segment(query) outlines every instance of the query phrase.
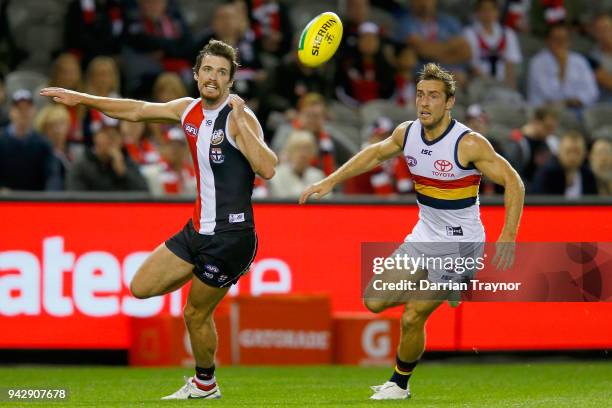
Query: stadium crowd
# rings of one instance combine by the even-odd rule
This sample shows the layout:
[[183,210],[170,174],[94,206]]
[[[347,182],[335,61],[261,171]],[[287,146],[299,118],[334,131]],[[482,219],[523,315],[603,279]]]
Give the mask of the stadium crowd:
[[[269,183],[257,178],[254,197],[295,197],[308,185],[325,177],[363,146],[383,139],[402,121],[414,119],[415,80],[421,65],[435,60],[454,72],[459,86],[453,116],[487,137],[500,153],[510,161],[524,179],[528,193],[565,195],[569,199],[589,195],[612,196],[612,3],[575,0],[394,0],[285,1],[279,0],[194,1],[184,0],[56,0],[50,1],[0,0],[0,190],[149,191],[152,195],[196,194],[195,175],[180,126],[122,122],[81,106],[69,108],[39,98],[38,90],[45,86],[57,86],[102,96],[136,98],[162,102],[197,94],[191,69],[196,54],[213,37],[238,48],[241,66],[236,74],[234,88],[257,114],[264,128],[267,141],[281,159],[276,175]],[[315,69],[302,66],[295,55],[301,29],[315,13],[338,9],[344,23],[343,43],[333,61]],[[414,192],[406,163],[398,158],[346,183],[337,193],[390,196]],[[483,181],[480,194],[499,194],[493,184]]]

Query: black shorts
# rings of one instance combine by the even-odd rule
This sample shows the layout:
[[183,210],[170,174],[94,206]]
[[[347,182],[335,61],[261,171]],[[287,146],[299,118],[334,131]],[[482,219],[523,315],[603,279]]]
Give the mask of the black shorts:
[[169,250],[182,259],[194,265],[194,274],[205,284],[216,287],[224,287],[235,284],[241,276],[247,272],[257,252],[258,241],[255,229],[222,232],[214,235],[206,235],[200,234],[195,230],[191,219],[181,231],[166,241],[165,245]]

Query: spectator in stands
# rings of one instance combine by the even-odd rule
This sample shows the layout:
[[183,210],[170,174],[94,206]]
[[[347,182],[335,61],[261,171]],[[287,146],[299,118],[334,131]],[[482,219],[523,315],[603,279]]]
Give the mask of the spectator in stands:
[[248,0],[249,15],[251,16],[251,28],[255,35],[256,40],[261,44],[262,50],[280,59],[290,51],[292,39],[290,34],[294,31],[292,27],[287,6],[284,2],[276,0]]
[[191,83],[193,79],[191,62],[193,47],[193,40],[189,29],[178,7],[170,7],[167,0],[138,0],[138,7],[129,11],[126,26],[123,44],[124,72],[126,79],[127,91],[141,97],[149,97],[153,81],[161,72],[166,71],[174,72],[180,75],[185,82]]
[[67,185],[67,190],[84,191],[147,191],[147,185],[137,166],[121,148],[121,136],[115,127],[101,127],[94,135],[93,140],[94,144],[92,149],[86,150],[84,155],[75,161],[68,174]]
[[529,32],[529,25],[530,25],[528,12],[531,4],[531,0],[505,0],[503,7],[502,19],[503,25],[512,29],[517,32]]
[[608,14],[601,14],[594,18],[592,26],[593,29],[592,34],[596,41],[596,46],[590,56],[593,68],[600,90],[600,101],[605,102],[612,103],[612,15]]
[[[408,193],[413,190],[413,185],[408,167],[403,156],[399,156],[385,162],[371,170],[347,181],[344,187],[344,193],[349,194],[374,194],[378,196],[389,196],[400,194]],[[395,127],[391,119],[384,117],[380,117],[368,128],[368,140],[366,144],[372,144],[377,143],[389,137]]]
[[130,157],[136,164],[140,165],[157,164],[160,160],[160,153],[157,146],[151,137],[147,124],[144,122],[137,122],[121,121],[119,128],[124,147]]
[[[486,137],[497,152],[502,152],[502,146],[495,140],[490,138],[489,132],[490,126],[490,121],[483,107],[479,104],[473,104],[467,107],[465,118],[465,125],[472,130]],[[479,194],[484,195],[490,195],[499,193],[503,193],[503,187],[499,186],[487,178],[483,177],[480,184],[479,190]]]
[[6,91],[4,81],[4,76],[0,71],[0,128],[6,126],[9,121],[8,111],[6,105]]
[[55,167],[54,174],[58,175],[54,179],[52,185],[47,185],[47,189],[52,190],[64,190],[66,177],[71,165],[74,156],[70,150],[67,141],[68,134],[70,130],[70,116],[68,111],[64,105],[56,104],[52,104],[43,107],[36,117],[34,128],[40,134],[46,136],[47,140],[50,142],[55,160],[53,164]]
[[166,135],[166,141],[160,148],[161,158],[161,162],[144,166],[142,170],[147,180],[150,192],[155,196],[159,196],[181,194],[195,195],[197,191],[197,181],[194,168],[188,156],[186,141],[182,129],[175,127],[170,130]]
[[[341,13],[343,24],[343,34],[341,44],[337,53],[341,57],[346,53],[351,53],[358,45],[359,33],[359,29],[362,24],[369,21],[373,21],[372,17],[372,5],[370,0],[339,0],[338,8]],[[394,59],[394,51],[395,42],[389,37],[393,34],[389,32],[385,26],[379,26],[379,34],[382,52],[390,62]],[[380,9],[385,8],[389,10],[401,10],[400,6],[396,4],[391,0],[377,0],[374,5],[381,13]]]
[[489,119],[486,113],[483,108],[480,104],[472,104],[466,109],[465,125],[472,130],[486,137],[488,133],[489,127]]
[[396,66],[394,99],[399,106],[412,106],[415,100],[416,94],[415,70],[418,62],[418,57],[414,49],[411,47],[403,45],[399,47],[395,58]]
[[528,100],[531,105],[537,107],[545,104],[556,103],[571,108],[578,109],[590,105],[596,101],[599,93],[595,77],[586,59],[581,55],[570,50],[570,32],[568,27],[562,23],[550,27],[547,39],[547,47],[535,55],[530,62],[528,77]]
[[210,27],[206,29],[196,37],[197,52],[213,38],[224,42],[237,48],[240,61],[240,66],[234,77],[234,88],[253,110],[257,111],[259,107],[259,102],[258,98],[261,85],[265,79],[265,74],[262,63],[259,57],[261,46],[254,33],[249,26],[247,10],[243,7],[235,3],[227,3],[216,8]]
[[387,99],[392,96],[394,89],[394,68],[384,55],[381,48],[380,30],[377,24],[370,22],[366,22],[360,25],[357,48],[347,53],[338,64],[338,68],[336,72],[336,95],[338,99],[348,106],[356,107],[363,103],[377,99]]
[[594,173],[597,185],[598,194],[604,196],[612,196],[612,141],[605,139],[598,139],[593,142],[589,156],[589,160],[592,171]]
[[359,27],[364,23],[371,20],[371,7],[370,0],[344,0],[342,7],[338,7],[342,10],[343,32],[343,36],[341,46],[339,51],[342,52],[349,48],[355,48],[357,45],[359,34]]
[[554,135],[559,125],[558,113],[553,109],[549,107],[542,107],[535,109],[530,119],[522,128],[513,130],[511,134],[512,141],[507,153],[508,159],[520,175],[527,186],[532,182],[536,171],[547,163],[553,154],[554,141],[555,139]]
[[567,198],[576,199],[584,195],[597,194],[597,186],[595,178],[593,174],[585,160],[586,156],[586,144],[582,135],[575,131],[569,131],[561,136],[558,155],[551,157],[549,161],[541,168],[536,172],[531,190],[535,194],[552,194],[563,195]]
[[121,5],[121,0],[72,0],[68,6],[64,29],[64,49],[79,56],[84,66],[87,66],[92,59],[97,56],[118,56],[120,52],[121,36],[123,32],[124,22],[123,9]]
[[[182,98],[187,97],[188,93],[185,85],[177,74],[169,72],[165,72],[158,76],[153,86],[153,93],[152,97],[155,102],[163,103]],[[168,131],[177,125],[172,124],[154,123],[148,123],[147,126],[150,132],[151,139],[155,144],[160,145],[164,144],[166,140],[166,135]]]
[[[104,56],[100,56],[92,59],[87,68],[84,85],[86,92],[96,96],[111,97],[115,98],[120,97],[120,78],[119,69],[114,59]],[[92,146],[92,137],[96,130],[100,127],[102,122],[105,118],[101,112],[89,109],[86,109],[83,119],[83,137],[85,145]]]
[[80,62],[74,54],[68,53],[63,53],[58,56],[53,63],[49,79],[49,86],[54,87],[58,87],[78,91],[82,91],[82,72]]
[[317,155],[317,148],[316,143],[311,133],[306,131],[295,131],[290,134],[284,149],[283,162],[277,167],[275,177],[270,180],[271,197],[282,198],[298,197],[306,187],[323,179],[325,176],[323,172],[310,164]]
[[496,0],[477,0],[475,14],[475,22],[464,30],[464,35],[471,48],[471,69],[473,74],[478,77],[492,78],[504,83],[513,88],[517,87],[515,71],[515,65],[522,62],[521,50],[515,33],[511,28],[502,26],[499,22],[499,12]]
[[[333,84],[330,77],[329,64],[324,65],[316,68],[306,67],[297,60],[297,51],[287,55],[276,68],[274,76],[271,79],[271,85],[274,97],[272,109],[279,110],[286,110],[296,106],[299,99],[307,93],[318,93],[323,95],[328,98],[332,96]],[[282,81],[277,79],[282,77]]]
[[177,99],[183,98],[189,96],[185,85],[177,74],[169,72],[165,72],[158,76],[153,86],[153,99],[155,102],[164,103]]
[[[70,53],[63,53],[56,58],[52,67],[48,85],[50,87],[57,87],[80,91],[82,90],[82,75],[80,63],[76,56]],[[84,139],[82,124],[85,113],[85,108],[81,106],[77,106],[68,108],[71,120],[71,124],[68,138],[69,142],[76,143],[83,143]]]
[[12,2],[8,0],[0,0],[0,50],[2,50],[2,59],[0,59],[0,70],[4,71],[7,69],[10,71],[15,70],[21,62],[29,57],[30,50],[25,50],[18,46],[15,33],[13,33],[13,27],[11,27],[9,15],[9,6]]
[[85,79],[85,91],[93,95],[99,96],[116,98],[120,96],[120,78],[119,69],[114,59],[104,56],[101,56],[93,58],[87,67]]
[[464,68],[461,64],[467,63],[471,56],[469,44],[461,34],[462,27],[459,21],[455,18],[437,11],[437,0],[411,0],[409,13],[399,18],[395,37],[397,42],[409,44],[414,47],[422,62],[433,61],[448,65],[453,71],[457,80],[460,84],[465,83],[466,78]]
[[272,141],[272,147],[277,152],[283,152],[288,141],[289,136],[295,130],[305,130],[311,132],[318,143],[318,154],[313,157],[311,164],[324,172],[325,175],[329,175],[336,169],[334,137],[331,130],[327,127],[327,110],[325,99],[319,94],[310,93],[303,96],[298,103],[298,114],[291,124],[279,127]]
[[270,192],[268,182],[264,179],[256,175],[255,177],[253,189],[252,198],[265,198],[269,197]]
[[529,13],[530,15],[530,31],[537,36],[543,37],[547,35],[548,31],[552,26],[565,23],[574,26],[579,24],[578,17],[580,13],[584,11],[585,4],[583,0],[531,0]]
[[33,129],[34,120],[36,109],[33,104],[32,94],[29,90],[21,89],[14,92],[11,97],[11,102],[9,113],[10,123],[0,131],[0,189],[19,190],[44,190],[56,185],[58,175],[56,172],[57,168],[54,164],[55,160],[51,146],[45,138]]

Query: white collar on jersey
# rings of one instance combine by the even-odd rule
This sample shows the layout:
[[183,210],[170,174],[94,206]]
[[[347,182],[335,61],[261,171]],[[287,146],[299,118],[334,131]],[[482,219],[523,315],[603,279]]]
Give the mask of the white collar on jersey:
[[[206,109],[203,100],[202,103],[202,110],[206,113],[210,115],[210,114],[214,114],[219,112],[228,104],[230,96],[228,95],[224,102],[220,104],[217,108],[213,109]],[[200,99],[202,100],[201,96]]]

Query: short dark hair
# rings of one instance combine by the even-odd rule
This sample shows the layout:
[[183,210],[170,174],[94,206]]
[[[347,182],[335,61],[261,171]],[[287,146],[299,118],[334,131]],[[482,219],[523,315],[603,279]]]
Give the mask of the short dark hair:
[[569,139],[573,141],[577,141],[586,142],[585,138],[579,131],[575,130],[569,130],[563,133],[562,133],[560,137],[559,136],[559,141],[561,141],[565,139]]
[[568,31],[571,35],[571,28],[566,21],[567,20],[561,20],[555,22],[548,25],[546,29],[546,37],[549,38],[552,33],[556,30],[561,29]]
[[194,73],[197,74],[201,66],[203,58],[208,55],[223,57],[229,61],[230,65],[230,80],[232,80],[236,71],[239,66],[238,59],[238,51],[230,45],[218,40],[211,39],[206,46],[204,46],[197,56],[195,65],[193,68]]
[[557,118],[559,117],[559,113],[557,109],[553,106],[549,106],[545,105],[539,107],[534,110],[532,115],[532,119],[537,120],[544,120],[548,117],[552,117]]
[[486,3],[493,3],[498,9],[499,7],[499,5],[497,0],[477,0],[474,6],[475,11],[476,10],[479,10],[482,5]]
[[419,74],[418,82],[426,80],[435,80],[440,81],[444,83],[446,97],[448,98],[455,95],[456,87],[456,83],[453,75],[435,63],[427,63],[423,68]]

